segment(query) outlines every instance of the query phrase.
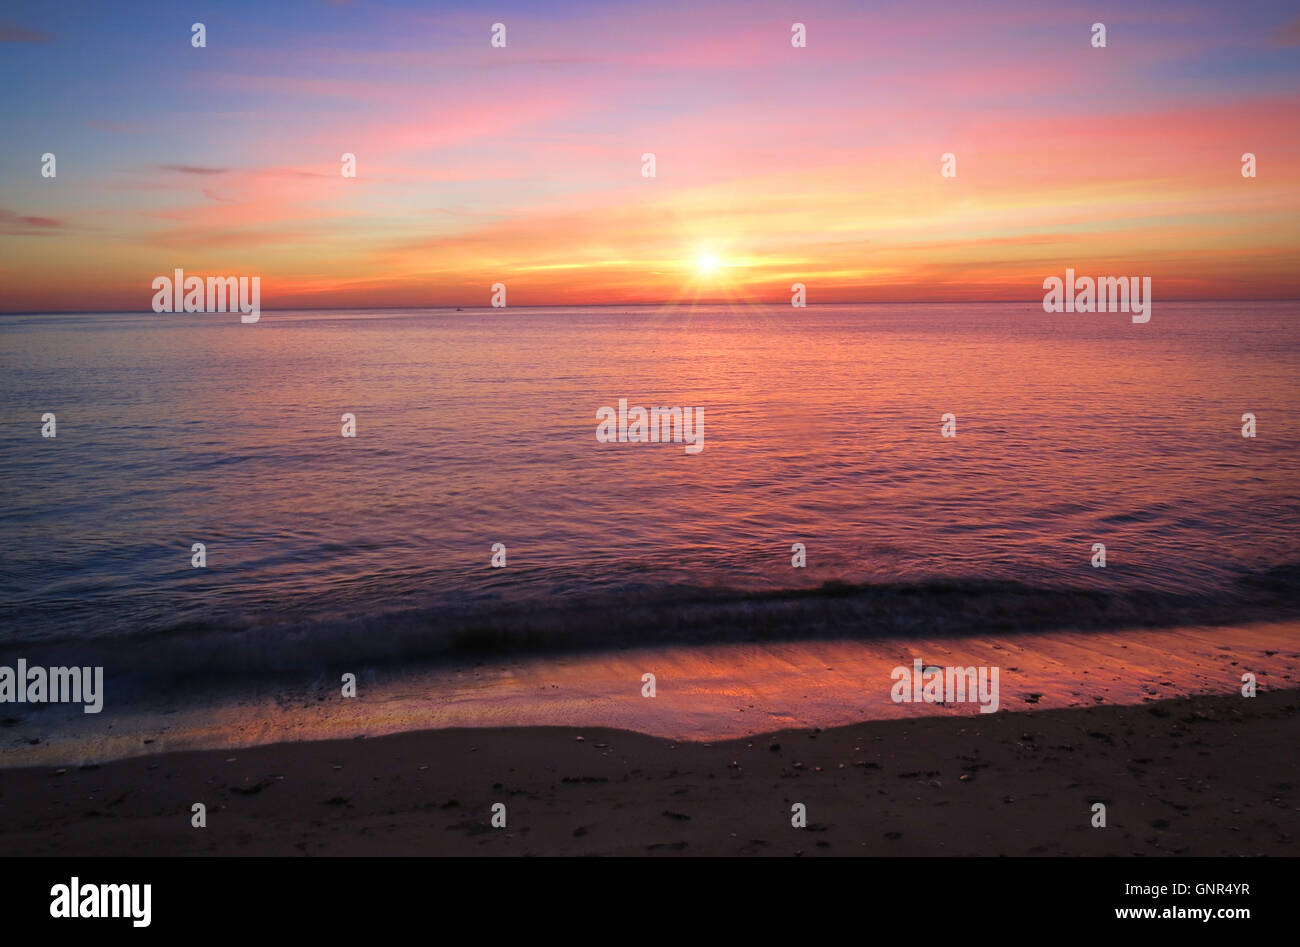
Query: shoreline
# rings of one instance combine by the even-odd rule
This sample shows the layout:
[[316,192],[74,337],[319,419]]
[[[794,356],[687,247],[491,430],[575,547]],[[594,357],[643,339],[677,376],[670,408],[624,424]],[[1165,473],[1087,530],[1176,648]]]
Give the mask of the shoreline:
[[[1000,711],[1133,704],[1200,694],[1236,694],[1244,671],[1256,673],[1261,690],[1300,687],[1300,623],[1293,620],[1229,626],[1022,633],[657,647],[412,667],[400,671],[354,665],[243,682],[239,691],[187,686],[122,699],[110,684],[103,713],[87,715],[77,706],[4,705],[0,720],[4,748],[0,769],[28,766],[75,766],[182,750],[237,749],[278,743],[377,736],[444,728],[546,726],[604,727],[682,741],[723,740],[790,728],[834,727],[872,720],[965,716],[990,717],[973,704],[898,704],[891,701],[891,669],[919,658],[941,665],[1000,667]],[[339,671],[356,672],[357,697],[342,698]],[[656,675],[656,697],[642,697],[644,674]]]
[[[33,767],[8,770],[0,782],[0,854],[9,855],[1087,855],[1294,855],[1300,830],[1295,768],[1285,764],[1300,741],[1300,689],[1261,691],[1257,697],[1197,696],[1130,706],[1115,705],[872,721],[827,729],[788,729],[725,741],[687,743],[609,728],[537,727],[451,728],[356,739],[281,743],[244,749],[176,752],[78,768]],[[490,827],[491,805],[507,805],[507,827]],[[790,826],[792,804],[807,805],[807,828]],[[192,804],[207,806],[207,827],[191,827]],[[1095,802],[1107,805],[1107,827],[1090,826]]]

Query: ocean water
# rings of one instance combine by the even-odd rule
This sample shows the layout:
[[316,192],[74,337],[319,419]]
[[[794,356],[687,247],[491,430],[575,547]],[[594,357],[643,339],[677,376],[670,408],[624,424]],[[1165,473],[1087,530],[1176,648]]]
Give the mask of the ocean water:
[[[454,647],[624,646],[679,632],[691,640],[793,635],[858,636],[908,620],[949,630],[961,614],[1004,627],[1158,621],[1171,610],[1293,608],[1300,546],[1300,303],[1160,303],[1148,324],[1133,325],[1126,314],[1044,314],[1038,304],[940,304],[789,307],[746,305],[563,309],[265,312],[254,326],[230,314],[85,314],[0,316],[0,482],[0,649],[9,654],[57,645],[110,653],[166,654],[170,663],[286,666],[345,657],[395,658]],[[631,404],[702,407],[705,449],[692,455],[679,444],[598,443],[595,412],[623,398]],[[207,569],[190,567],[193,542],[207,544]],[[42,413],[57,414],[57,438],[41,437]],[[357,438],[340,437],[342,413],[356,414]],[[944,412],[957,415],[957,438],[939,436]],[[507,568],[490,568],[493,543],[506,544]],[[791,544],[806,544],[807,568],[791,567]],[[1242,438],[1242,413],[1257,416],[1258,437]],[[1090,566],[1095,542],[1106,544],[1107,568]]]

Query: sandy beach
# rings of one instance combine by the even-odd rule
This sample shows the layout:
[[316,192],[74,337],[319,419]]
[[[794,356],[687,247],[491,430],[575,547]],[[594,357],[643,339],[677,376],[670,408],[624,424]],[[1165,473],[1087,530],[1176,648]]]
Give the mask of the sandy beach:
[[[245,749],[170,753],[78,768],[32,767],[5,771],[0,781],[0,855],[1046,855],[1290,855],[1300,834],[1294,758],[1278,750],[1300,745],[1300,690],[1241,696],[1200,696],[1145,704],[876,721],[828,729],[791,729],[735,740],[693,743],[604,728],[534,727],[435,730],[361,739],[287,743]],[[192,804],[207,806],[207,828],[191,827]],[[807,806],[807,828],[791,827],[791,806]],[[1091,828],[1092,805],[1107,806],[1107,827]],[[506,827],[490,827],[491,806],[506,805]]]

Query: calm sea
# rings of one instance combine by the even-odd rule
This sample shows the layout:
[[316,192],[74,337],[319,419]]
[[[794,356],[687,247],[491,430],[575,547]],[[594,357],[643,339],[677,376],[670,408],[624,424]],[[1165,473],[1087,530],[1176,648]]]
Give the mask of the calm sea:
[[[229,314],[96,314],[0,316],[0,480],[0,633],[6,651],[66,640],[118,647],[204,636],[209,660],[224,640],[265,644],[270,664],[329,639],[331,654],[437,651],[450,637],[490,645],[499,627],[529,627],[511,646],[551,645],[579,615],[601,615],[586,644],[669,632],[687,607],[740,602],[752,625],[754,610],[882,592],[875,613],[941,616],[946,605],[926,605],[932,586],[980,591],[982,612],[1013,628],[1018,610],[1057,612],[1073,603],[1140,616],[1140,602],[1244,604],[1291,589],[1300,552],[1300,303],[1160,303],[1148,325],[1132,325],[1127,315],[1046,315],[1037,304],[946,304],[809,307],[743,306],[394,311],[265,312],[255,326]],[[597,443],[596,411],[623,398],[633,405],[702,407],[705,447]],[[785,616],[811,633],[866,634],[869,629],[815,627],[841,620],[827,612]],[[57,438],[41,437],[43,413],[56,413]],[[792,544],[806,544],[807,568],[791,567]],[[194,542],[206,544],[207,568],[190,566]],[[356,415],[357,437],[339,436],[344,412]],[[490,568],[493,543],[505,544],[507,567]],[[957,437],[940,437],[940,417],[955,414]],[[1243,413],[1256,415],[1258,437],[1242,438]],[[695,615],[690,634],[708,641],[710,622]],[[1093,543],[1105,543],[1107,568],[1092,568]]]

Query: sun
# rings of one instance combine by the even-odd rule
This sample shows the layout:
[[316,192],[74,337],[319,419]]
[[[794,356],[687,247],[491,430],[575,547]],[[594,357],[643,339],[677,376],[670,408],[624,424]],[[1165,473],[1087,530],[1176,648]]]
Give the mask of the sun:
[[701,251],[697,256],[695,262],[696,271],[699,275],[704,276],[711,275],[717,273],[723,265],[720,259],[715,254],[705,251]]

